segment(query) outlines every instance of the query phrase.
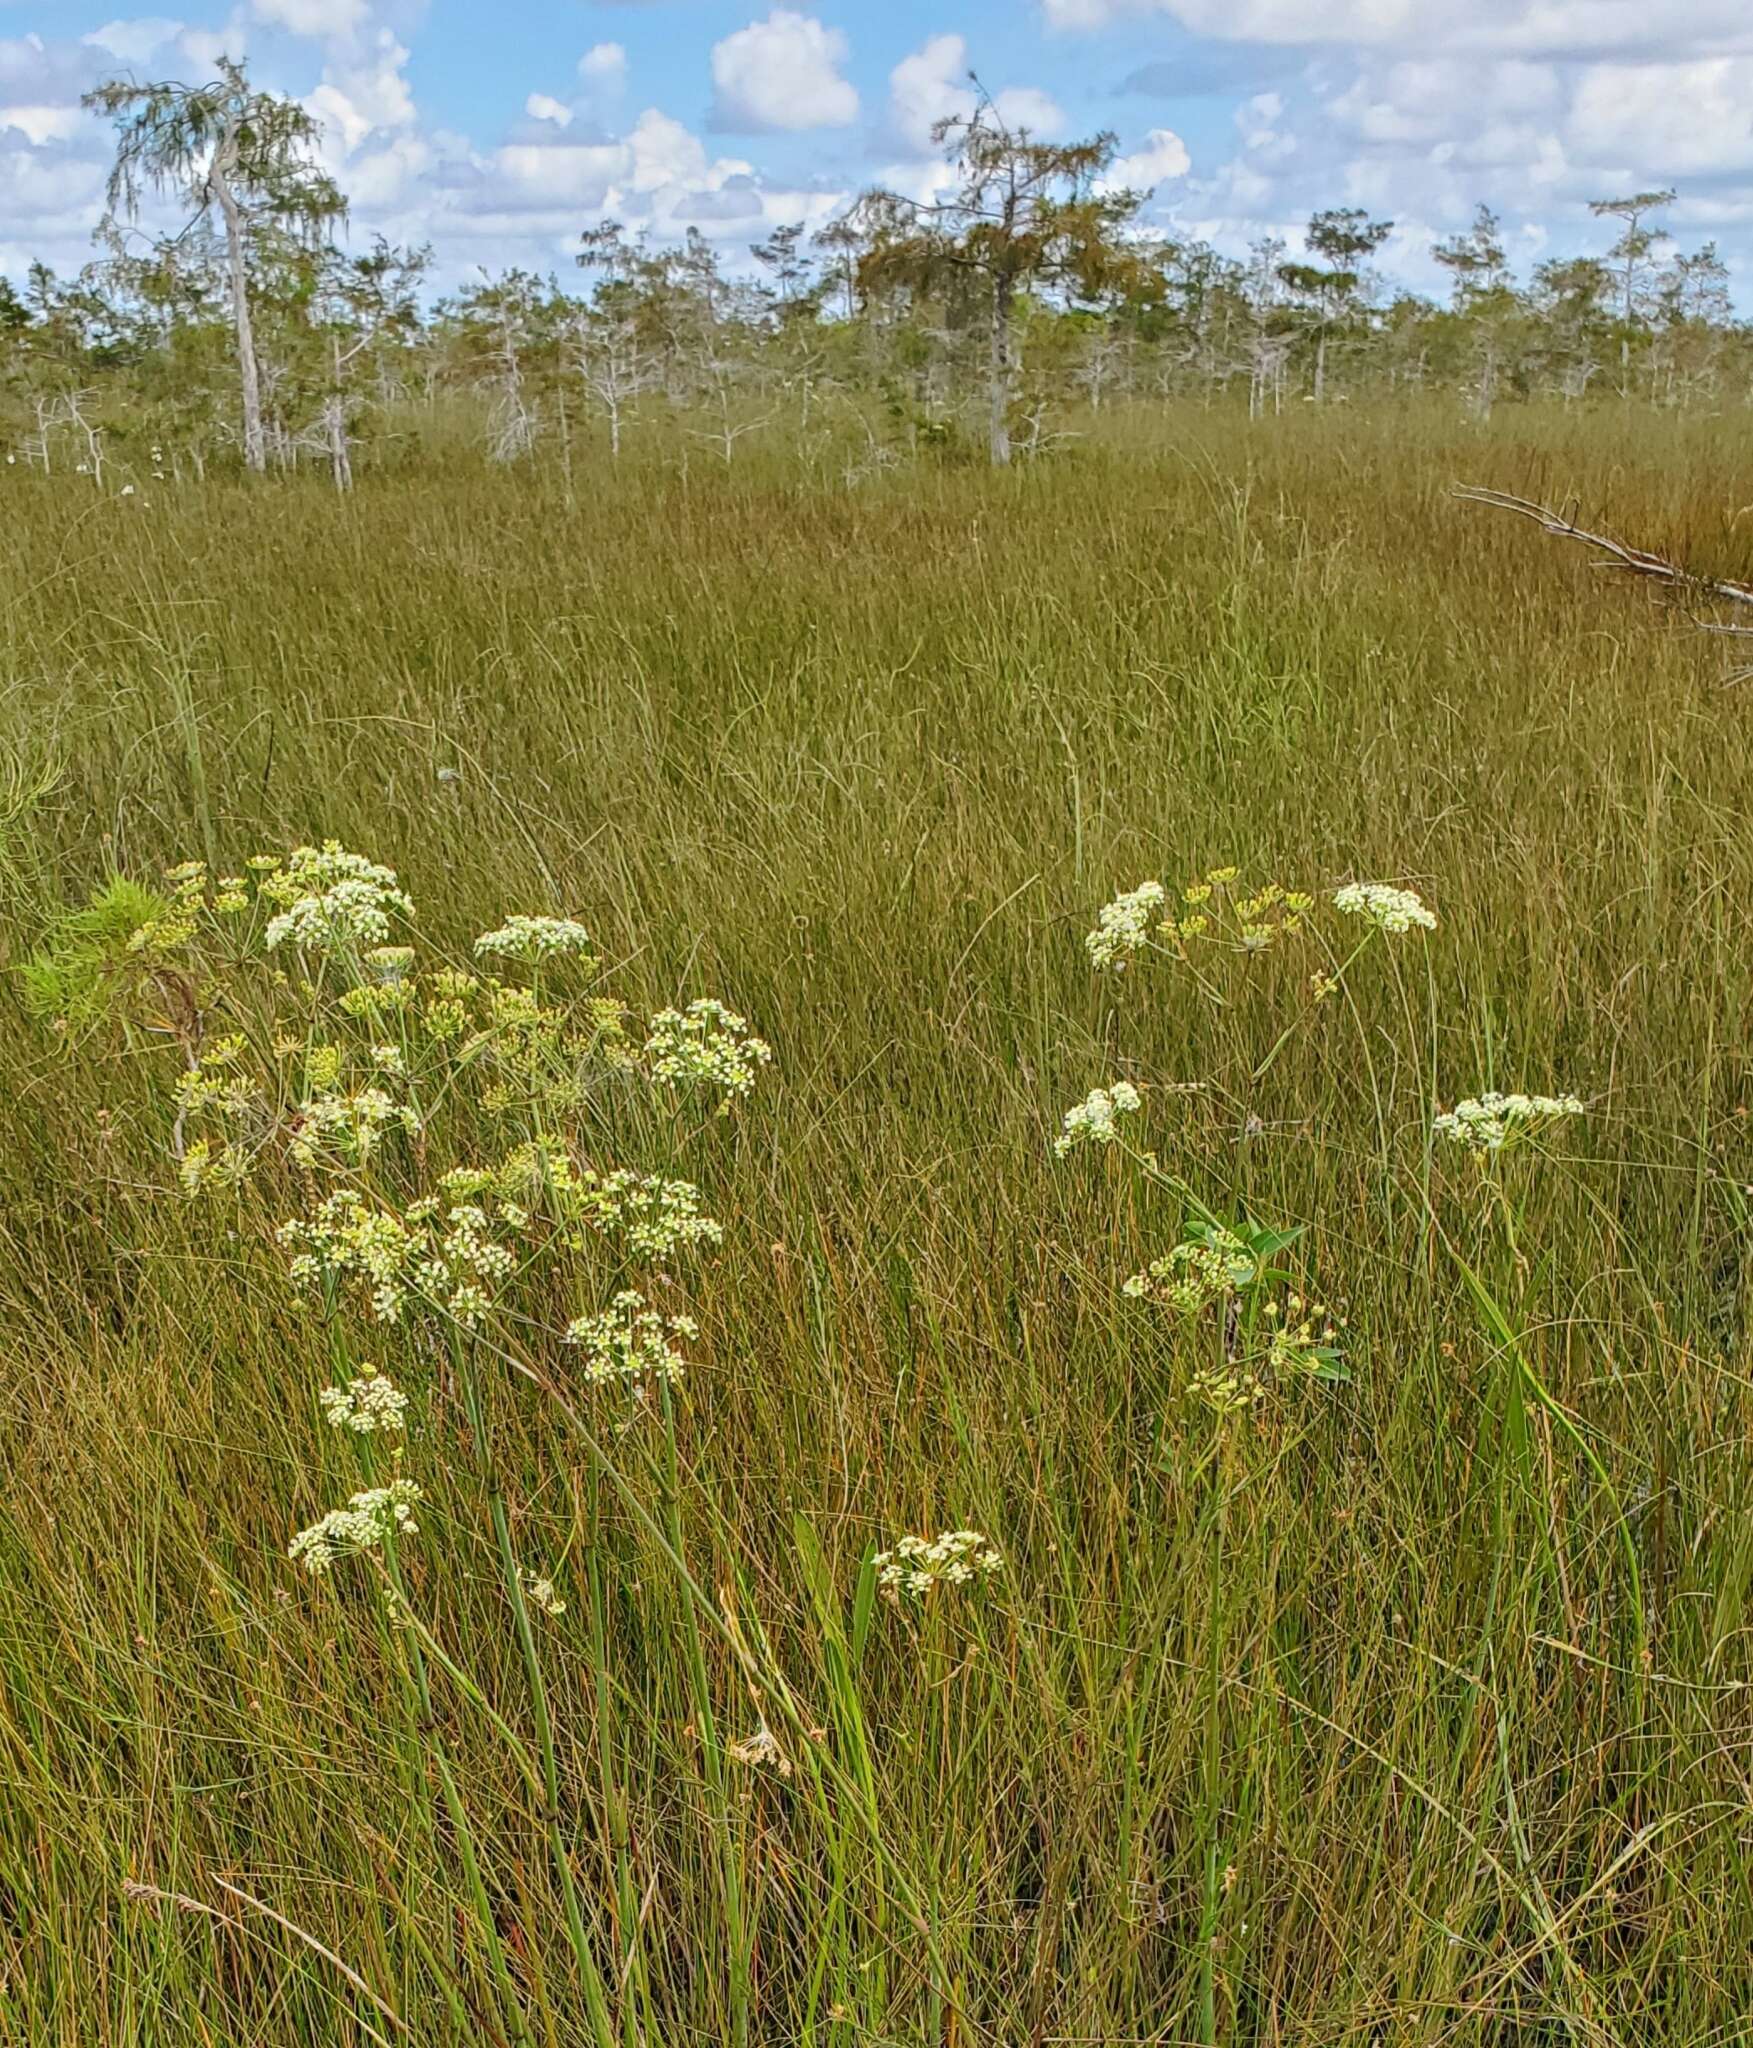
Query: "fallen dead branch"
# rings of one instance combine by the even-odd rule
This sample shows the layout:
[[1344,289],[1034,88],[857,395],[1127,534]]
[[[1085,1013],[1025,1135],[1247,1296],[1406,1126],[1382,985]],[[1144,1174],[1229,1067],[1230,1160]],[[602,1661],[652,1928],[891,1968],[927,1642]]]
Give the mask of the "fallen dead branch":
[[[1655,553],[1580,526],[1572,516],[1514,494],[1471,485],[1459,485],[1452,494],[1465,501],[1508,511],[1535,522],[1545,533],[1578,542],[1591,551],[1596,566],[1611,573],[1625,574],[1663,589],[1688,608],[1694,624],[1702,631],[1737,637],[1753,637],[1753,626],[1700,615],[1702,606],[1753,607],[1753,585],[1695,573]],[[1753,676],[1753,667],[1738,672],[1726,680],[1737,681]]]

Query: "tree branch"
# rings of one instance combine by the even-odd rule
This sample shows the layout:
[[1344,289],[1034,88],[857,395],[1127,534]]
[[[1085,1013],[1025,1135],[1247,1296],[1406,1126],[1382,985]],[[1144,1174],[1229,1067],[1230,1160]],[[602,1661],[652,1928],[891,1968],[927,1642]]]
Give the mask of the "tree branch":
[[[1595,552],[1595,566],[1630,575],[1706,602],[1753,607],[1753,585],[1705,576],[1687,570],[1650,551],[1634,548],[1614,538],[1579,527],[1573,518],[1515,494],[1469,485],[1454,486],[1453,495],[1462,500],[1514,512],[1537,523],[1545,533],[1579,542]],[[1711,622],[1710,630],[1735,634],[1753,634],[1753,626],[1727,625]]]

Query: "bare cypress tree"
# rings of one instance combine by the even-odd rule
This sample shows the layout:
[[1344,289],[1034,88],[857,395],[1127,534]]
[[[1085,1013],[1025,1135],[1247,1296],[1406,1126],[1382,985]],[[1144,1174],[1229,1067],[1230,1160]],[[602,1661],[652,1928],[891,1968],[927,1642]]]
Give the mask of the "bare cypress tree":
[[1616,219],[1624,223],[1620,236],[1608,253],[1608,260],[1619,263],[1621,316],[1628,329],[1636,323],[1642,312],[1640,282],[1658,245],[1669,238],[1666,228],[1648,223],[1645,216],[1670,204],[1677,195],[1672,187],[1589,203],[1589,210],[1595,217]]
[[327,223],[344,215],[347,203],[331,179],[321,172],[311,153],[321,128],[298,102],[252,89],[242,65],[221,57],[218,78],[200,86],[111,80],[85,95],[83,104],[113,118],[118,132],[117,153],[108,184],[109,216],[136,219],[148,191],[175,197],[187,207],[190,228],[218,211],[223,227],[243,417],[243,450],[246,467],[260,473],[266,464],[260,380],[251,313],[248,254],[251,225],[263,218],[315,240]]

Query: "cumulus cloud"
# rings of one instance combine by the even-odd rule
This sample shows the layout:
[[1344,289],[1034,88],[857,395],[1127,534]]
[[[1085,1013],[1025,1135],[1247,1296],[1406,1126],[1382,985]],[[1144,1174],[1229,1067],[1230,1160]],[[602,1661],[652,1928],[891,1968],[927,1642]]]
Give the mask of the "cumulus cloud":
[[[897,139],[906,147],[923,152],[931,148],[931,127],[941,119],[970,116],[978,100],[971,81],[968,45],[961,34],[943,33],[930,37],[920,48],[898,62],[890,74],[889,121]],[[1009,87],[994,95],[994,110],[1007,125],[1047,137],[1057,136],[1064,128],[1063,112],[1048,94],[1033,87]]]
[[364,28],[368,19],[366,0],[252,0],[252,15],[264,25],[282,28],[297,35],[315,38],[336,38],[354,33]]
[[849,50],[844,34],[810,17],[779,6],[764,19],[731,34],[712,48],[711,69],[715,92],[710,125],[718,129],[743,132],[796,131],[846,125],[857,117],[859,106],[857,91],[839,72]]
[[247,25],[240,12],[234,12],[223,28],[213,29],[192,26],[183,30],[177,39],[177,49],[191,67],[204,73],[212,72],[222,56],[241,61],[248,54],[249,36]]
[[1564,135],[1572,153],[1605,167],[1624,168],[1627,174],[1654,164],[1665,178],[1708,177],[1753,171],[1753,57],[1724,57],[1690,62],[1633,66],[1605,63],[1588,67],[1579,78]]
[[84,35],[81,42],[126,63],[141,64],[158,50],[181,35],[184,29],[183,22],[157,17],[145,17],[131,20],[117,19]]
[[22,135],[35,147],[48,142],[69,140],[85,125],[78,106],[31,105],[0,106],[0,130],[10,130]]
[[1141,148],[1135,152],[1117,158],[1097,187],[1104,192],[1128,190],[1148,191],[1163,183],[1183,178],[1190,168],[1190,155],[1180,136],[1167,128],[1153,128],[1147,135]]
[[[1327,101],[1329,114],[1363,140],[1425,147],[1451,138],[1473,121],[1551,120],[1563,94],[1557,66],[1520,60],[1479,61],[1445,57],[1402,60],[1360,73],[1348,89]],[[1466,109],[1466,118],[1456,121],[1459,109]]]
[[325,144],[332,155],[337,147],[342,159],[350,158],[372,134],[411,127],[416,118],[416,108],[404,69],[410,52],[385,28],[361,47],[348,43],[325,64],[322,81],[305,102],[325,131]]
[[586,95],[594,99],[607,99],[619,94],[626,84],[628,72],[627,54],[623,46],[616,42],[605,42],[594,45],[578,60],[577,73]]

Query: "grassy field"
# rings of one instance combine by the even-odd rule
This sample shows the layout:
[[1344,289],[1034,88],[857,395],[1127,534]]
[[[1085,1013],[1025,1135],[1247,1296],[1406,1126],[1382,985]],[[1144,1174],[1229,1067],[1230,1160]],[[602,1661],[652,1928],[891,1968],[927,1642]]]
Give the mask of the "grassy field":
[[[452,469],[435,479],[101,499],[9,485],[0,868],[8,968],[115,870],[141,881],[331,837],[398,870],[425,939],[456,963],[511,911],[580,918],[636,1016],[710,994],[747,1016],[775,1057],[729,1118],[668,1112],[618,1077],[537,1109],[456,1083],[425,1146],[386,1140],[375,1185],[403,1199],[423,1175],[531,1136],[695,1181],[724,1241],[645,1287],[700,1324],[680,1383],[590,1386],[557,1330],[629,1279],[595,1243],[553,1280],[545,1311],[471,1337],[436,1315],[380,1325],[344,1289],[300,1310],[274,1228],[309,1209],[315,1177],[272,1151],[243,1188],[184,1196],[175,1155],[178,1046],[150,1013],[66,1033],[0,995],[0,1468],[0,2039],[36,2045],[992,2043],[1687,2044],[1745,2041],[1753,2008],[1753,1480],[1747,1303],[1753,960],[1753,706],[1722,683],[1729,653],[1525,525],[1451,500],[1460,478],[1566,499],[1631,538],[1746,574],[1752,426],[1597,414],[1473,428],[1413,417],[1186,418],[1013,475],[924,470],[841,492],[764,468],[536,479]],[[1248,1411],[1222,1415],[1197,1389],[1252,1339],[1257,1302],[1185,1317],[1121,1291],[1203,1211],[1299,1235],[1279,1261],[1344,1321],[1345,1380],[1274,1374]],[[1206,943],[1100,975],[1082,941],[1116,892],[1229,866],[1319,899],[1305,926],[1258,955]],[[373,1441],[327,1427],[317,1395],[370,1362],[405,1390],[420,1531],[310,1575],[287,1543],[372,1475]],[[1587,1111],[1487,1166],[1430,1135],[1434,1112],[1491,1087],[1581,1096]],[[982,1531],[1003,1565],[979,1585],[873,1599],[872,1551],[957,1528]],[[1438,927],[1373,938],[1316,1000],[1361,931],[1330,900],[1356,878],[1417,889]],[[1053,1149],[1065,1109],[1116,1078],[1141,1088],[1137,1147]]]

